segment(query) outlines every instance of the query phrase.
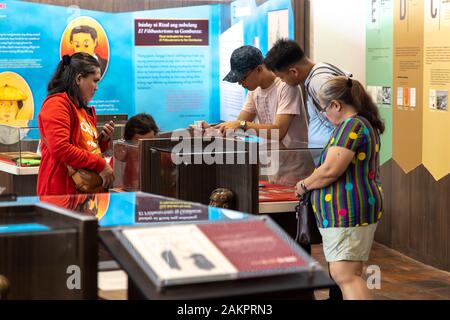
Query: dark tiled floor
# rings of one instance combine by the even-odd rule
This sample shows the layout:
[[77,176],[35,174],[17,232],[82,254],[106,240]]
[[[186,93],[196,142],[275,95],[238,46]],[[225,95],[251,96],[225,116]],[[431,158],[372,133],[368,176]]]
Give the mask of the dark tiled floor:
[[[366,265],[376,265],[380,267],[381,273],[381,289],[372,291],[374,298],[378,300],[450,300],[450,273],[442,271],[418,262],[384,246],[375,243],[372,249],[371,258]],[[103,299],[126,299],[126,290],[116,290],[114,291],[99,291],[99,297]],[[313,257],[317,260],[324,266],[326,266],[321,245],[313,246],[312,252]],[[328,298],[328,290],[321,290],[315,292],[316,299],[322,300]]]
[[[378,300],[409,300],[413,299],[426,300],[450,300],[450,273],[439,270],[416,261],[384,246],[375,243],[372,249],[371,257],[365,266],[374,265],[379,266],[381,271],[381,289],[376,289],[372,291],[374,298]],[[322,247],[318,245],[313,247],[312,253],[314,258],[318,260],[322,265],[326,265],[323,254]],[[324,299],[328,298],[328,291],[316,291],[316,299]]]

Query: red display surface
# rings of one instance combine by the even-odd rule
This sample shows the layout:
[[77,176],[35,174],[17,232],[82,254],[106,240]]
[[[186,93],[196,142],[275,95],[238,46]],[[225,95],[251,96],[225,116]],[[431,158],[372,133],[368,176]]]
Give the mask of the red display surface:
[[298,197],[296,197],[295,192],[295,186],[285,186],[276,184],[272,184],[266,181],[259,181],[259,202],[270,202],[293,201],[299,201]]

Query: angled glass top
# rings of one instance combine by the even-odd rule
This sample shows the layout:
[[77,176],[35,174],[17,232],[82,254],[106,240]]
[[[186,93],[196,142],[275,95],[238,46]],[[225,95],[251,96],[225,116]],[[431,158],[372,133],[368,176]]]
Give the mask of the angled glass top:
[[198,204],[141,192],[121,192],[119,193],[89,194],[85,194],[61,196],[49,196],[41,197],[39,201],[44,202],[74,211],[80,214],[96,216],[99,222],[99,226],[105,228],[120,226],[161,223],[176,223],[200,221],[216,221],[239,220],[249,219],[249,215],[240,212]]

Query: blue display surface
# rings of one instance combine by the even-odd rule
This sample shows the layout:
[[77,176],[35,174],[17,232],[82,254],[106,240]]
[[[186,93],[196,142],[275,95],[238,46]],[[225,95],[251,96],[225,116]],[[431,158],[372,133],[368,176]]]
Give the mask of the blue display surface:
[[41,224],[34,223],[30,223],[28,224],[18,224],[4,225],[0,225],[0,234],[11,233],[36,232],[43,231],[47,231],[51,230],[49,227]]

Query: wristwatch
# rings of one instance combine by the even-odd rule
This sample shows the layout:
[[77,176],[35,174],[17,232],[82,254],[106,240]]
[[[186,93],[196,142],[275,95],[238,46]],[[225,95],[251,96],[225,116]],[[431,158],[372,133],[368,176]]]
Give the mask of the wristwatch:
[[240,122],[239,129],[241,129],[245,131],[247,128],[247,122],[245,120],[241,120]]

